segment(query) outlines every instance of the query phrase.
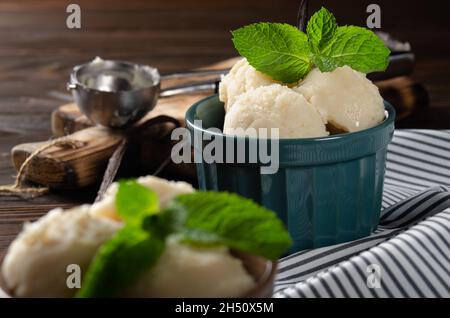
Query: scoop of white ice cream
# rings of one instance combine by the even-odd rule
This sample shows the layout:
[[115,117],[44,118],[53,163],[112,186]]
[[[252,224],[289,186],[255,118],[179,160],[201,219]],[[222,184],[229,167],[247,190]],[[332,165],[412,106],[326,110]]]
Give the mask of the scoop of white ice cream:
[[78,289],[69,289],[66,282],[69,275],[66,271],[69,264],[78,264],[83,274],[100,245],[111,238],[122,225],[118,222],[103,218],[94,218],[89,213],[89,206],[81,206],[64,212],[59,208],[51,211],[34,223],[25,224],[24,229],[10,246],[3,263],[2,270],[2,276],[9,290],[15,297],[72,297]]
[[[232,135],[255,135],[249,128],[256,129],[257,134],[259,128],[279,128],[279,138],[302,138],[328,136],[323,120],[318,112],[302,95],[287,87],[277,84],[273,84],[269,86],[263,86],[249,91],[239,96],[232,107],[225,116],[224,127],[224,133]],[[272,136],[269,129],[267,136]]]
[[[180,194],[195,192],[195,189],[190,184],[183,182],[168,181],[168,180],[152,176],[145,176],[137,179],[138,183],[154,191],[157,195],[159,199],[159,204],[161,208],[165,208],[171,199]],[[115,204],[115,196],[118,189],[118,183],[113,183],[106,192],[102,200],[93,204],[91,210],[92,215],[99,217],[103,217],[110,218],[114,220],[121,220],[116,211]]]
[[256,284],[253,278],[245,269],[240,259],[236,258],[231,255],[226,247],[218,247],[210,248],[194,247],[180,243],[174,239],[168,239],[166,248],[161,257],[153,268],[143,275],[135,285],[127,290],[126,296],[137,297],[233,297],[242,296],[253,288]]
[[270,85],[276,82],[271,78],[252,67],[244,57],[236,63],[231,69],[229,73],[223,78],[219,86],[219,99],[225,103],[225,110],[228,111],[234,103],[238,96],[252,89],[262,86]]
[[338,68],[331,72],[326,72],[322,73],[319,69],[313,69],[301,83],[294,89],[304,95],[309,102],[318,109],[324,119],[338,128],[351,132],[362,130],[374,126],[385,118],[383,100],[378,89],[371,81],[366,78],[365,74],[358,72],[347,66],[343,66]]

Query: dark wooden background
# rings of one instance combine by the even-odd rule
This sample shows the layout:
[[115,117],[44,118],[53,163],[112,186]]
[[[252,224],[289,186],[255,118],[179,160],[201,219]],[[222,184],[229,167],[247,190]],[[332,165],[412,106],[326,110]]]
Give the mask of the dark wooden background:
[[[104,58],[122,59],[154,65],[164,72],[194,68],[236,55],[231,43],[229,31],[246,24],[259,21],[271,21],[295,23],[298,0],[278,0],[274,1],[254,0],[239,1],[231,0],[114,0],[110,1],[90,0],[65,1],[61,0],[0,0],[0,184],[12,183],[15,171],[11,168],[9,152],[12,146],[18,143],[46,140],[50,135],[50,112],[61,103],[47,94],[52,90],[64,91],[66,81],[72,66],[86,61],[98,55]],[[450,98],[449,87],[450,59],[449,1],[399,1],[377,0],[382,9],[382,29],[405,41],[410,42],[417,57],[417,65],[413,77],[425,86],[430,96],[430,106],[417,114],[398,123],[397,127],[434,128],[450,128]],[[55,206],[87,202],[92,199],[93,188],[81,191],[54,193],[50,195],[27,201],[18,198],[0,197],[0,257],[26,220],[34,220]],[[366,6],[374,1],[340,0],[319,1],[311,1],[311,11],[324,5],[336,14],[339,24],[365,25]],[[65,9],[70,2],[77,2],[82,8],[82,30],[68,30],[65,25],[66,16]]]

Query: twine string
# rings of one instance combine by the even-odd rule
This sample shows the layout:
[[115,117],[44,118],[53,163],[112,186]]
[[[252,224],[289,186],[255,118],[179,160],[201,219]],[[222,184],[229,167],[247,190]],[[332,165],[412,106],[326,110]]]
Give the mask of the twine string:
[[41,195],[47,193],[50,189],[47,187],[24,187],[23,184],[24,179],[29,166],[33,159],[46,150],[52,147],[62,147],[67,148],[76,149],[84,145],[82,142],[70,139],[66,137],[60,137],[62,138],[57,138],[39,147],[31,153],[21,165],[19,170],[15,178],[14,184],[10,185],[6,185],[0,186],[0,196],[15,196],[24,197],[29,196],[33,197]]

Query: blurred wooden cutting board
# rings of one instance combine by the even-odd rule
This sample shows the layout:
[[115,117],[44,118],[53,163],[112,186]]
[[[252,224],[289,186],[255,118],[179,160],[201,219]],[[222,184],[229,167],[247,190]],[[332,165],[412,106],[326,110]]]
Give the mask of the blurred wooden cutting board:
[[[124,137],[121,133],[93,125],[79,110],[75,104],[70,103],[61,106],[52,113],[52,130],[54,137],[67,136],[72,139],[84,142],[84,146],[79,149],[69,149],[58,147],[53,147],[43,152],[33,159],[27,172],[26,178],[31,181],[54,188],[77,188],[99,183],[102,178],[107,162],[114,150]],[[159,123],[152,126],[150,133],[128,150],[122,165],[124,170],[128,170],[127,174],[138,175],[153,173],[158,166],[168,158],[173,143],[168,135],[173,128],[173,124]],[[382,96],[396,106],[399,118],[406,116],[427,102],[427,95],[423,88],[408,77],[399,77],[393,79],[375,83],[379,86]],[[176,120],[180,126],[184,126],[184,116],[186,111],[192,104],[211,93],[202,93],[164,98],[160,98],[155,108],[141,120],[138,124],[150,121],[157,121],[163,116],[168,116]],[[195,165],[176,165],[171,163],[164,169],[167,173],[177,178],[195,182]],[[23,162],[33,151],[43,143],[30,143],[15,146],[12,151],[12,160],[17,170]],[[200,80],[205,81],[209,77],[191,78],[168,80],[163,83],[163,87],[186,84]],[[208,69],[221,69],[230,67],[236,62],[235,58],[204,67]],[[218,78],[213,75],[210,79]]]

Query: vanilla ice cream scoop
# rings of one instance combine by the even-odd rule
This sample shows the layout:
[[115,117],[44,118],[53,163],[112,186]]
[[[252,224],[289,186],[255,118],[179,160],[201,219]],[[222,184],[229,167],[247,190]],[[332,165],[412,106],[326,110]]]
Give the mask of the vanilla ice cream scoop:
[[225,110],[228,111],[234,103],[238,96],[252,89],[262,86],[270,85],[276,82],[271,78],[252,67],[244,57],[236,63],[231,69],[229,73],[223,78],[219,86],[219,99],[225,103]]
[[[152,176],[145,176],[137,179],[138,183],[154,191],[158,197],[160,208],[165,208],[169,201],[179,194],[190,193],[196,190],[188,183],[180,181],[168,181],[168,180]],[[106,192],[102,200],[93,204],[91,210],[92,215],[99,217],[104,217],[116,220],[121,220],[116,211],[115,202],[115,198],[118,188],[118,183],[113,183]]]
[[331,72],[322,72],[318,69],[313,69],[299,85],[293,89],[302,94],[320,113],[327,122],[338,128],[348,132],[353,132],[369,128],[374,126],[381,122],[385,117],[383,100],[378,89],[371,81],[366,78],[365,74],[358,72],[347,66],[343,66],[338,68]]
[[126,291],[125,295],[129,297],[235,297],[244,295],[255,287],[256,283],[253,278],[244,267],[241,260],[232,256],[227,247],[195,247],[180,243],[175,239],[169,238],[166,242],[166,248],[156,265],[141,277],[136,284]]
[[239,96],[236,100],[232,108],[226,113],[223,132],[230,135],[244,135],[255,136],[254,132],[259,135],[258,128],[267,128],[269,130],[266,136],[273,136],[270,131],[271,128],[279,128],[279,138],[303,138],[328,136],[325,125],[319,113],[302,95],[287,87],[277,84],[273,84],[269,86],[263,86],[249,91]]
[[72,297],[78,290],[69,288],[66,282],[69,275],[67,271],[68,266],[72,264],[78,265],[83,274],[100,245],[109,240],[123,224],[108,219],[92,217],[89,212],[89,206],[85,205],[65,211],[59,208],[51,211],[36,222],[26,224],[23,230],[10,246],[2,264],[1,273],[9,291],[16,297]]

